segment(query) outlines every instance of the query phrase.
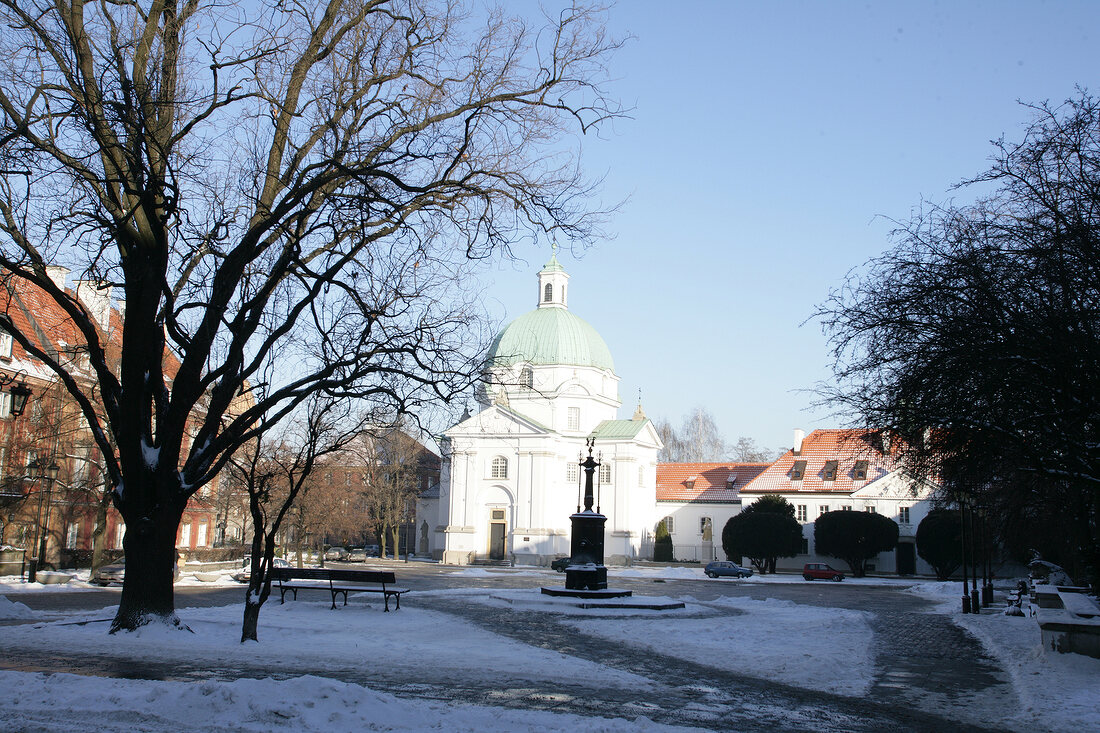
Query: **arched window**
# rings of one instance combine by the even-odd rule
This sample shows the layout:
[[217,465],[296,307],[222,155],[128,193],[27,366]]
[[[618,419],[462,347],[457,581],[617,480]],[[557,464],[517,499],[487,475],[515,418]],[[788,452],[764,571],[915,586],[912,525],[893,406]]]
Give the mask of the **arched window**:
[[546,283],[544,290],[544,302],[551,302],[553,289],[552,283]]
[[533,388],[533,370],[529,367],[523,367],[520,373],[520,382],[521,386],[531,389]]
[[496,479],[506,479],[508,476],[508,462],[506,458],[498,456],[491,461],[491,478]]

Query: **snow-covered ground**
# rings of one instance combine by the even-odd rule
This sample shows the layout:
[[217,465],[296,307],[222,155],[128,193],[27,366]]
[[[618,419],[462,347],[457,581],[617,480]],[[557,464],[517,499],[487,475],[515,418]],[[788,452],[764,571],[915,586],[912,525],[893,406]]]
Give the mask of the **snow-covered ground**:
[[[384,659],[388,670],[415,679],[425,669],[459,678],[490,675],[517,685],[547,685],[587,678],[644,696],[653,684],[644,677],[519,642],[447,615],[405,604],[400,613],[381,614],[377,599],[354,599],[355,613],[334,613],[322,599],[264,606],[258,644],[239,645],[241,606],[182,609],[179,614],[195,634],[154,627],[110,638],[105,631],[113,609],[58,615],[42,615],[17,601],[24,593],[80,592],[83,580],[64,586],[37,586],[0,578],[0,618],[34,621],[2,627],[0,649],[65,651],[78,659],[82,654],[158,660],[170,664],[177,660],[229,670],[244,655],[264,669],[307,671],[368,668]],[[668,730],[647,718],[615,720],[408,699],[319,676],[189,683],[0,672],[0,683],[9,693],[0,698],[0,730],[78,730],[93,717],[99,730],[282,730],[323,731],[357,728],[376,730]],[[869,613],[799,604],[787,600],[728,597],[704,601],[685,596],[686,610],[662,615],[644,611],[582,611],[571,606],[559,607],[566,623],[587,634],[764,679],[851,696],[861,695],[873,685],[875,672]],[[1043,652],[1035,619],[1006,617],[999,613],[963,616],[958,610],[958,585],[868,578],[867,583],[912,586],[909,591],[939,603],[936,610],[971,631],[1009,672],[1022,705],[985,722],[1018,730],[1100,730],[1100,660]],[[515,608],[521,614],[527,604],[554,613],[535,589],[503,589],[492,593],[457,589],[424,592]],[[640,578],[696,579],[709,583],[697,568],[633,568],[615,573]],[[465,576],[550,573],[538,569],[490,570],[470,568],[453,573]],[[843,686],[830,686],[821,669],[843,669]],[[798,576],[768,576],[747,581],[760,587]]]

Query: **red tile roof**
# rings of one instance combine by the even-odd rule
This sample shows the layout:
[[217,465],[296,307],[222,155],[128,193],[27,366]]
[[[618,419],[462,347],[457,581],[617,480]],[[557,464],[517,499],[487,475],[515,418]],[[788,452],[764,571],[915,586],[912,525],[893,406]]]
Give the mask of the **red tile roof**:
[[[739,491],[768,467],[767,463],[659,463],[657,467],[657,482],[656,491],[657,501],[680,502],[731,503],[739,498]],[[729,484],[731,476],[734,480],[731,488]]]
[[[803,439],[800,452],[796,455],[793,449],[786,452],[741,491],[747,494],[796,491],[850,493],[893,471],[891,462],[880,449],[880,435],[877,431],[842,429],[819,429],[812,432]],[[805,462],[803,478],[799,480],[792,479],[792,471],[796,461]],[[834,480],[825,480],[826,462],[837,461]],[[857,461],[867,463],[865,479],[857,479]]]

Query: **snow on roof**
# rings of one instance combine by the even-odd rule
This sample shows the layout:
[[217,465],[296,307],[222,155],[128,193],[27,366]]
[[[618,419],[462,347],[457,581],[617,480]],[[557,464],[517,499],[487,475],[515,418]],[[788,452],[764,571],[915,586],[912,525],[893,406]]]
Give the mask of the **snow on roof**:
[[[789,450],[763,471],[747,486],[742,489],[743,493],[787,492],[794,491],[850,493],[894,471],[891,461],[882,451],[880,433],[876,431],[845,429],[817,429],[804,438],[799,453]],[[802,479],[794,478],[796,463],[802,470]]]

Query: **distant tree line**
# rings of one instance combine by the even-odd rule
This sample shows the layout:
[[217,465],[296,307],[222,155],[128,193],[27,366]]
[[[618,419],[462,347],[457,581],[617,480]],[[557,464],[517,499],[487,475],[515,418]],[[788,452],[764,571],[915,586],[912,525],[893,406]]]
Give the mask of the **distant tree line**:
[[713,416],[704,407],[695,407],[683,420],[678,430],[665,418],[654,420],[654,426],[664,445],[658,456],[659,461],[676,463],[699,462],[770,462],[783,452],[757,445],[754,439],[742,436],[731,444],[726,441]]

